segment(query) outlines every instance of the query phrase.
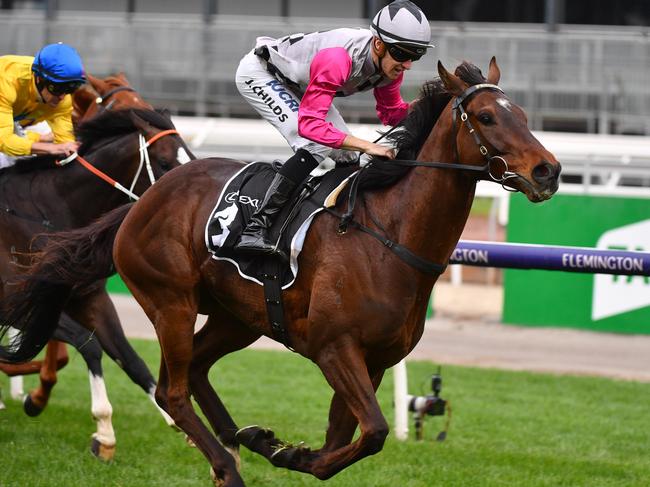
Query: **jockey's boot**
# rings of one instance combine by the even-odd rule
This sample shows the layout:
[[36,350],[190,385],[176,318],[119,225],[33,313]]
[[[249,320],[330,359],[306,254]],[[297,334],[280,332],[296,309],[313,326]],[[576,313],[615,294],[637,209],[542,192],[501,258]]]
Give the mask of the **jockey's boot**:
[[276,216],[287,202],[296,186],[301,183],[318,164],[318,163],[309,152],[300,148],[292,157],[288,159],[275,176],[260,206],[250,218],[237,243],[234,248],[235,252],[266,254],[278,253],[285,261],[288,257],[276,249],[274,244],[268,241],[268,232],[274,221]]

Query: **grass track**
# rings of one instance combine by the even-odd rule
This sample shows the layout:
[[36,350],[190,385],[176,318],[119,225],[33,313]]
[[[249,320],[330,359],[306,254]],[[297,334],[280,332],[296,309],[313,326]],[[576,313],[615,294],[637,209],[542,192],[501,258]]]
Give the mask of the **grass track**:
[[[390,435],[382,452],[356,464],[324,483],[307,475],[277,469],[262,458],[242,449],[243,476],[248,486],[367,486],[371,487],[474,486],[650,486],[650,418],[650,384],[445,366],[443,394],[453,405],[453,417],[447,442],[432,441],[442,425],[440,418],[428,418],[425,424],[426,442],[398,442]],[[209,467],[198,450],[187,447],[181,435],[168,429],[148,399],[112,362],[105,361],[108,389],[114,409],[113,419],[118,442],[115,461],[104,465],[93,458],[87,449],[94,424],[90,416],[87,374],[81,357],[73,352],[70,365],[62,372],[49,408],[38,418],[26,418],[18,403],[5,397],[8,409],[0,412],[0,487],[101,487],[210,486]],[[280,438],[318,447],[324,439],[330,390],[313,363],[287,352],[245,351],[225,358],[212,372],[213,383],[239,425],[256,424],[271,427]],[[410,393],[428,393],[428,379],[436,366],[426,362],[413,362],[409,364]],[[378,394],[382,409],[392,426],[392,375],[388,373]],[[134,340],[134,345],[153,370],[157,370],[158,350],[156,342]],[[1,377],[0,386],[6,393],[9,379]],[[25,386],[31,388],[35,382],[30,377]]]

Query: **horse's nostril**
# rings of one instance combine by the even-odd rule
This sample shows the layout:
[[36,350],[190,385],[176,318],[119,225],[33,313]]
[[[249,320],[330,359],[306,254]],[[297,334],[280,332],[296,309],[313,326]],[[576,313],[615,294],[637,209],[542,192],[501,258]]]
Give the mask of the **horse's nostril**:
[[546,161],[543,161],[535,167],[532,172],[532,175],[535,181],[539,183],[544,183],[557,178],[559,174],[559,166],[556,171],[556,169],[553,165]]

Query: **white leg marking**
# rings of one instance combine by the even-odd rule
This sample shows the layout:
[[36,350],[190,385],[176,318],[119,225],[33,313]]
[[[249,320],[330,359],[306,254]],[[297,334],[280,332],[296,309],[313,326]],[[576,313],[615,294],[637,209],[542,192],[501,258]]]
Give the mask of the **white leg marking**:
[[163,417],[167,425],[173,427],[175,426],[175,422],[171,416],[164,411],[156,402],[154,394],[155,394],[155,386],[149,391],[148,395],[151,400],[155,406],[156,406],[160,413]]
[[91,410],[93,417],[97,423],[97,432],[91,436],[103,445],[108,446],[115,446],[116,440],[112,424],[112,406],[109,401],[104,381],[102,377],[96,377],[90,371],[89,373],[91,396]]
[[[25,397],[23,381],[23,376],[14,376],[10,378],[10,395],[12,399],[17,400],[21,400]],[[19,333],[18,329],[10,328],[7,334],[10,341],[13,341],[14,337]]]

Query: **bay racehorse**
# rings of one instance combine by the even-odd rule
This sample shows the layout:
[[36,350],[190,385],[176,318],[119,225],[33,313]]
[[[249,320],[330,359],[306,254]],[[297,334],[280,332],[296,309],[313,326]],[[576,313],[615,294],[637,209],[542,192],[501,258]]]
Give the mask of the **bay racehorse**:
[[[353,463],[382,449],[389,428],[374,394],[386,370],[409,354],[421,337],[430,293],[459,239],[470,210],[478,177],[495,180],[537,202],[550,198],[558,188],[560,166],[555,157],[536,140],[527,127],[526,115],[497,86],[500,75],[496,60],[492,59],[486,81],[476,66],[463,62],[452,75],[439,63],[439,79],[427,84],[399,129],[388,136],[398,148],[396,161],[372,159],[359,175],[357,203],[347,232],[339,232],[339,218],[330,212],[322,212],[314,219],[299,256],[300,270],[294,283],[283,292],[286,329],[296,352],[316,363],[334,391],[324,446],[316,450],[284,443],[269,430],[256,427],[238,428],[208,380],[208,371],[220,357],[245,347],[263,335],[272,336],[261,285],[240,278],[235,267],[225,261],[213,259],[205,244],[205,227],[223,186],[244,163],[225,159],[200,159],[166,175],[131,208],[118,208],[87,228],[55,235],[30,270],[30,278],[4,307],[3,325],[22,323],[25,334],[13,347],[0,348],[0,359],[29,358],[49,339],[48,323],[34,319],[61,309],[62,305],[75,317],[74,304],[88,284],[115,271],[114,266],[153,323],[160,343],[162,355],[156,399],[209,460],[216,485],[244,486],[237,468],[238,449],[241,444],[267,458],[272,464],[327,479]],[[195,412],[189,397],[193,395],[213,430],[213,434]],[[196,314],[208,315],[206,325],[194,336]],[[346,209],[345,198],[332,210],[338,214]]]
[[[56,231],[84,226],[102,214],[129,201],[130,197],[109,184],[110,180],[122,185],[130,194],[140,194],[165,173],[193,157],[167,115],[150,110],[107,111],[81,125],[77,131],[82,143],[79,152],[80,160],[74,160],[63,166],[58,166],[50,155],[21,160],[14,166],[0,172],[0,205],[3,211],[0,217],[0,296],[10,293],[21,270],[28,263],[27,254],[37,248],[44,232]],[[133,381],[142,387],[153,400],[155,381],[149,370],[127,341],[113,305],[102,285],[80,303],[80,319],[74,321],[64,313],[53,337],[74,345],[88,363],[92,402],[92,414],[97,422],[97,431],[93,434],[92,451],[102,459],[111,459],[115,446],[115,437],[111,421],[112,408],[104,386],[101,362],[102,349],[121,366]],[[55,342],[49,345],[44,361],[23,366],[3,365],[0,369],[9,374],[26,373],[30,367],[40,373],[41,386],[25,397],[24,410],[31,415],[39,414],[46,405],[56,380],[56,370],[67,361],[67,354],[60,352],[64,344]]]
[[120,110],[134,108],[153,110],[152,106],[144,100],[130,84],[124,73],[120,72],[102,79],[87,74],[88,83],[84,85],[73,94],[73,121],[75,126],[106,110]]

